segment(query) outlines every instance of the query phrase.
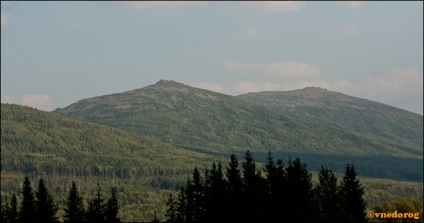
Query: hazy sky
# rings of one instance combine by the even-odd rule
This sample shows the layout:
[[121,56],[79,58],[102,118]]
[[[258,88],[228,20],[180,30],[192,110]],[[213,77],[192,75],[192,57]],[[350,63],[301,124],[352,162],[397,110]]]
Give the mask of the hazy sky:
[[237,95],[249,92],[293,90],[309,86],[316,86],[358,97],[378,101],[423,115],[423,2],[182,2],[8,2],[1,2],[1,103],[13,103],[26,105],[49,111],[59,107],[64,107],[81,99],[131,90],[151,85],[162,79],[170,80],[231,95]]

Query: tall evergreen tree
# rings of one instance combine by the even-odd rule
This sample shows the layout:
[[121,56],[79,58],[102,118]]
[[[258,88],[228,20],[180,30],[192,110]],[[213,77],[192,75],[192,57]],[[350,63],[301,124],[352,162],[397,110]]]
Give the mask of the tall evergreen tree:
[[365,209],[366,205],[363,199],[364,189],[361,184],[358,178],[355,170],[353,165],[347,164],[345,172],[340,188],[340,192],[341,198],[343,202],[341,206],[341,210],[344,215],[343,217],[345,222],[355,222],[359,223],[369,221],[366,217]]
[[244,212],[242,221],[247,222],[256,222],[261,221],[263,209],[264,197],[263,190],[263,184],[262,179],[260,175],[256,170],[256,164],[254,160],[250,151],[246,151],[244,158],[245,159],[242,163],[243,181],[243,204]]
[[320,218],[321,222],[329,222],[327,223],[336,222],[342,222],[343,220],[339,214],[340,199],[338,195],[337,179],[334,175],[333,172],[326,167],[322,166],[319,175],[319,183],[316,188],[316,193],[317,199],[319,203],[320,213]]
[[204,193],[203,180],[197,168],[196,167],[193,171],[193,178],[192,180],[188,179],[187,184],[186,194],[187,202],[187,209],[186,214],[187,212],[186,221],[189,222],[202,222],[204,221],[203,217],[205,213],[204,206]]
[[289,217],[289,222],[315,222],[318,214],[318,206],[314,202],[313,185],[311,180],[312,176],[311,173],[308,172],[306,164],[302,164],[299,158],[297,158],[292,163],[290,159],[287,169],[288,190],[286,192],[287,202],[289,202],[288,208],[287,212]]
[[167,208],[165,216],[167,220],[165,221],[169,223],[174,223],[178,222],[177,219],[177,203],[175,202],[173,197],[170,193],[166,204],[167,206]]
[[233,153],[230,157],[229,165],[226,169],[227,184],[226,191],[227,189],[228,204],[225,204],[227,210],[225,214],[229,222],[235,222],[239,221],[242,217],[242,208],[241,210],[242,203],[242,180],[240,170],[238,166],[238,161],[235,155]]
[[95,197],[94,199],[90,201],[88,209],[86,213],[86,219],[88,222],[105,223],[105,217],[104,212],[105,208],[104,199],[102,195],[102,191],[99,183],[98,182]]
[[35,222],[44,223],[54,223],[59,222],[57,217],[56,214],[58,209],[54,203],[53,198],[45,186],[45,184],[43,178],[40,178],[38,188],[35,194],[36,194],[35,209]]
[[21,193],[22,193],[23,197],[19,210],[18,219],[19,222],[25,223],[29,222],[33,222],[35,218],[35,214],[34,210],[35,204],[35,200],[34,195],[29,178],[25,176]]
[[117,217],[119,208],[118,201],[116,195],[116,188],[112,187],[111,190],[111,196],[108,200],[106,204],[105,211],[105,217],[106,223],[117,223],[122,222],[119,220],[121,219]]
[[8,222],[10,223],[14,223],[18,222],[18,208],[17,198],[15,193],[13,193],[12,196],[10,204],[10,206],[7,211],[6,216],[7,214]]
[[181,187],[179,192],[178,195],[177,207],[176,216],[176,221],[179,222],[186,222],[187,203],[186,193],[184,187]]
[[205,175],[205,203],[206,215],[205,220],[208,222],[224,222],[226,219],[225,214],[226,192],[226,182],[223,177],[223,175],[221,163],[218,163],[218,167],[214,161],[212,167],[210,171],[206,170]]
[[264,167],[264,171],[266,175],[265,184],[266,189],[265,189],[267,193],[264,195],[266,199],[265,206],[266,213],[265,211],[264,215],[265,219],[263,220],[266,222],[275,222],[280,219],[284,219],[282,214],[284,209],[285,202],[281,202],[285,200],[283,196],[284,186],[283,184],[285,176],[284,172],[284,168],[281,160],[278,160],[276,165],[274,162],[274,158],[269,150],[267,160],[267,162]]
[[223,178],[221,166],[213,163],[211,170],[206,169],[203,179],[196,167],[193,172],[193,179],[188,177],[186,188],[181,187],[177,202],[170,196],[167,203],[167,222],[271,222],[284,220],[288,222],[361,222],[364,213],[347,204],[354,203],[361,204],[360,199],[353,199],[355,194],[362,196],[363,190],[356,180],[356,174],[353,168],[348,165],[346,174],[340,188],[337,185],[337,180],[332,171],[327,168],[322,167],[319,176],[319,184],[314,187],[311,180],[312,176],[305,164],[300,162],[298,158],[293,162],[289,160],[287,168],[284,168],[283,162],[279,159],[275,165],[271,152],[268,155],[268,161],[264,168],[266,178],[256,171],[256,165],[249,150],[245,156],[245,160],[242,164],[242,176],[235,154],[231,155],[231,159],[225,173],[227,180]]
[[17,223],[18,221],[17,201],[16,195],[17,194],[13,193],[12,196],[10,204],[6,199],[6,203],[1,205],[2,209],[0,216],[1,221],[0,222],[11,223]]
[[85,211],[82,199],[78,192],[75,182],[72,182],[72,185],[67,198],[66,204],[64,209],[65,213],[64,216],[64,222],[67,223],[79,223],[84,222],[85,218]]

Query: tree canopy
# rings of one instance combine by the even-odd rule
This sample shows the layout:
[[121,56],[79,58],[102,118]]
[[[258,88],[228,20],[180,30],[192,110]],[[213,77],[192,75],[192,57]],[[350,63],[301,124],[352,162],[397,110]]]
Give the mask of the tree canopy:
[[284,218],[287,222],[364,222],[368,220],[365,216],[365,203],[363,199],[363,189],[357,177],[353,165],[347,165],[345,175],[341,184],[337,185],[337,180],[331,170],[326,167],[322,167],[319,176],[319,183],[314,185],[312,181],[311,173],[307,170],[307,165],[297,158],[293,161],[289,160],[286,168],[280,159],[275,164],[271,153],[269,152],[268,161],[262,172],[258,170],[251,153],[247,151],[240,169],[235,155],[231,155],[229,164],[225,172],[226,179],[222,173],[221,165],[213,163],[211,169],[206,169],[203,177],[195,167],[192,176],[188,178],[186,187],[181,187],[176,200],[170,195],[167,204],[167,222],[220,222],[224,221],[239,222],[277,222]]

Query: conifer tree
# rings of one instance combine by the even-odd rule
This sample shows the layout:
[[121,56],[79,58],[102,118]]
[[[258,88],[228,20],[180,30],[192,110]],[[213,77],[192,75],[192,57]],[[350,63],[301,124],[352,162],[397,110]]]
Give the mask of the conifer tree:
[[[302,164],[299,158],[297,158],[292,163],[290,159],[287,169],[288,191],[286,191],[287,202],[289,202],[287,211],[289,218],[289,222],[315,222],[318,214],[318,206],[314,204],[314,200],[313,187],[311,179],[312,178],[311,173],[309,173],[307,169],[306,164]],[[307,215],[304,213],[308,213]]]
[[34,195],[29,178],[25,176],[21,193],[22,193],[23,197],[19,210],[18,219],[19,222],[25,223],[29,222],[33,222],[35,218],[35,214],[34,210],[35,204],[35,200]]
[[40,178],[38,188],[35,194],[36,194],[35,209],[35,222],[44,223],[54,223],[59,222],[57,217],[56,214],[58,209],[54,203],[53,198],[50,194],[45,186],[44,181],[42,178]]
[[179,192],[178,194],[177,209],[176,214],[176,218],[177,222],[186,222],[187,201],[186,194],[184,187],[181,187]]
[[319,176],[319,184],[314,187],[311,180],[312,175],[307,169],[306,164],[300,162],[298,158],[293,162],[289,160],[287,168],[284,168],[283,162],[279,159],[275,165],[271,152],[268,153],[267,163],[264,168],[266,178],[256,171],[256,165],[250,152],[246,151],[245,160],[242,164],[242,176],[235,154],[231,155],[230,161],[225,174],[227,179],[223,177],[221,165],[216,166],[214,161],[211,170],[206,169],[203,179],[196,167],[193,171],[193,179],[188,177],[186,188],[181,187],[176,202],[170,194],[167,204],[167,222],[278,222],[282,220],[289,222],[364,222],[364,205],[354,206],[349,206],[348,204],[361,204],[363,190],[357,179],[353,168],[348,165],[346,174],[340,187],[337,187],[337,180],[332,171],[327,168],[322,167]]
[[345,215],[343,217],[345,222],[355,222],[359,223],[363,222],[367,222],[366,214],[365,213],[365,209],[366,205],[363,199],[364,189],[360,183],[356,173],[353,165],[348,164],[346,167],[345,174],[341,183],[340,194],[341,198],[343,202],[341,206],[342,213]]
[[88,222],[105,223],[105,219],[104,212],[105,208],[104,200],[99,182],[97,185],[97,190],[94,199],[90,201],[88,209],[86,213],[86,219]]
[[117,223],[122,222],[119,220],[121,219],[117,217],[119,208],[118,201],[116,197],[116,188],[112,187],[111,190],[111,196],[108,200],[106,204],[105,211],[105,217],[106,223]]
[[204,193],[203,180],[197,168],[196,167],[193,171],[193,181],[189,178],[187,181],[187,188],[185,192],[186,193],[187,203],[187,209],[186,214],[187,212],[186,221],[189,222],[204,222],[203,218],[205,210],[204,209]]
[[241,174],[238,165],[238,161],[235,155],[233,153],[230,157],[229,165],[226,169],[227,184],[226,191],[227,189],[228,204],[226,204],[226,210],[227,210],[225,214],[229,222],[235,222],[239,221],[242,217],[242,212],[241,208],[242,204],[242,181]]
[[8,216],[7,217],[9,223],[14,223],[18,222],[18,210],[17,206],[18,206],[17,202],[17,198],[15,193],[13,193],[12,196],[10,204],[10,206],[7,210],[7,213],[4,213]]
[[260,174],[256,172],[256,164],[254,160],[250,151],[245,152],[244,160],[245,159],[242,163],[243,181],[243,201],[244,213],[242,221],[247,222],[256,222],[260,221],[263,209],[264,197],[263,190],[263,183]]
[[277,164],[274,163],[274,158],[269,150],[267,159],[267,163],[265,164],[264,171],[266,175],[265,184],[267,193],[264,195],[266,199],[265,206],[266,212],[264,222],[275,222],[279,219],[283,219],[281,214],[282,212],[281,210],[283,205],[285,204],[283,196],[283,192],[284,188],[283,189],[284,171],[282,161],[278,160]]
[[224,212],[225,212],[226,194],[226,189],[225,187],[226,183],[223,177],[223,175],[221,163],[218,163],[218,167],[214,161],[212,167],[210,171],[206,170],[205,175],[205,203],[206,215],[205,219],[209,222],[224,222],[226,218]]
[[84,222],[85,216],[85,211],[82,199],[78,192],[75,182],[72,182],[72,185],[67,198],[66,205],[64,209],[65,212],[64,217],[64,222],[67,223],[77,223]]
[[167,220],[165,221],[169,223],[174,223],[178,222],[177,219],[177,205],[173,198],[172,194],[169,194],[169,196],[166,204],[167,206],[167,208],[165,216]]
[[322,166],[319,175],[319,183],[316,188],[317,199],[319,203],[320,211],[320,218],[321,222],[329,222],[327,223],[336,222],[340,222],[344,220],[340,218],[339,213],[340,199],[338,193],[337,178],[334,176],[333,172],[326,167]]

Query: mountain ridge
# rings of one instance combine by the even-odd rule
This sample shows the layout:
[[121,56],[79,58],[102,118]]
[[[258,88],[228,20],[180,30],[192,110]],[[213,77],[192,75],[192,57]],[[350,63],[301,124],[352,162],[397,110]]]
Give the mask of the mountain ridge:
[[[324,88],[311,86],[299,89],[284,91],[267,91],[253,92],[249,92],[245,94],[237,95],[237,97],[245,98],[255,102],[263,104],[272,105],[270,99],[276,99],[268,97],[283,97],[287,99],[293,99],[297,96],[303,97],[305,99],[309,99],[308,101],[297,101],[298,103],[296,105],[296,101],[288,101],[290,104],[285,105],[281,104],[277,105],[280,107],[293,108],[297,105],[297,106],[321,106],[327,104],[318,104],[319,100],[316,99],[325,98],[324,96],[338,96],[335,98],[342,102],[344,98],[356,99],[358,101],[371,102],[392,108],[417,115],[421,115],[417,113],[400,108],[380,102],[354,96],[338,92],[328,90]],[[315,100],[311,100],[315,97],[311,97],[312,93],[316,95]],[[346,103],[352,100],[344,100]],[[305,104],[305,102],[308,102],[312,104]]]
[[[422,168],[417,166],[422,160],[422,131],[422,116],[407,112],[379,103],[313,87],[281,93],[277,92],[253,93],[237,96],[232,96],[190,86],[173,81],[162,80],[154,84],[130,91],[81,100],[62,109],[56,109],[55,113],[87,121],[115,127],[137,135],[146,135],[174,145],[178,147],[208,153],[239,153],[247,149],[265,154],[269,150],[277,154],[310,156],[309,162],[318,163],[319,158],[328,161],[334,160],[333,154],[351,160],[357,157],[382,156],[385,160],[380,165],[386,165],[396,159],[402,158],[397,162],[414,163],[414,167],[422,176]],[[405,161],[411,159],[416,161]]]

